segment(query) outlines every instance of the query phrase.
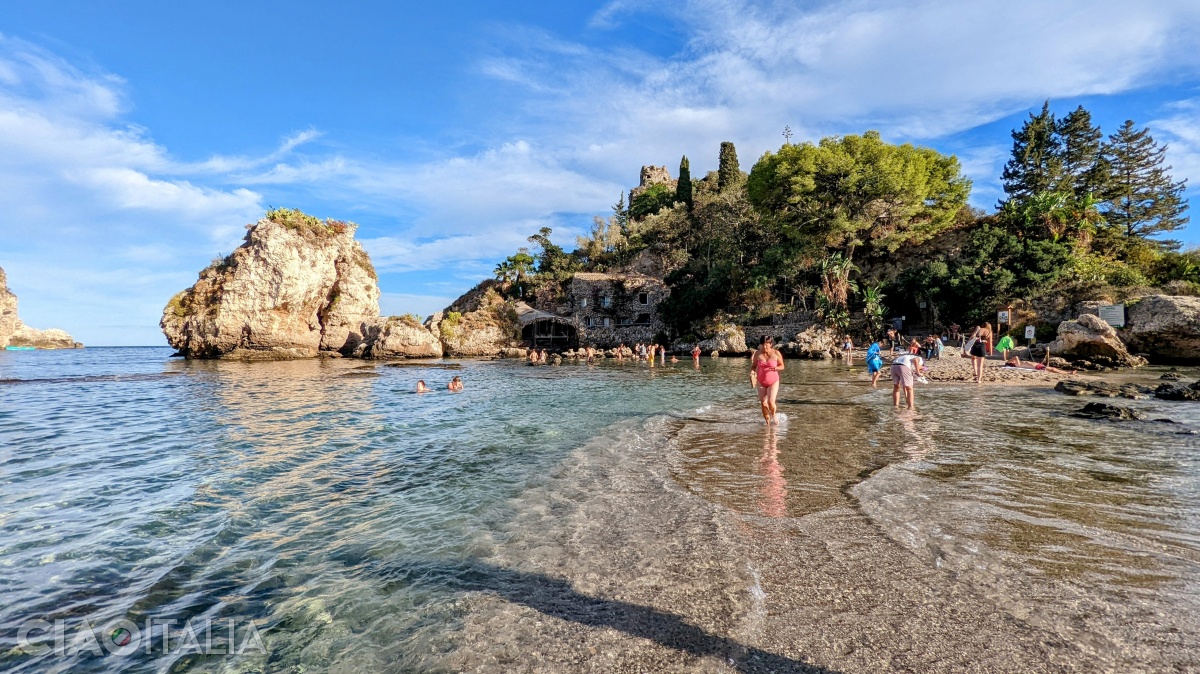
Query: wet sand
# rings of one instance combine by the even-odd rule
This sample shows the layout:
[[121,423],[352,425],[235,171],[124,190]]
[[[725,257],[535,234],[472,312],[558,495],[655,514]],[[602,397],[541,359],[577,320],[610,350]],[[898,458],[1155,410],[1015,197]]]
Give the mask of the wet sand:
[[[804,386],[790,387],[791,426],[776,433],[716,411],[625,430],[620,437],[583,447],[544,487],[527,495],[525,511],[496,555],[484,563],[503,571],[490,586],[464,598],[465,621],[442,665],[459,672],[1045,672],[1151,671],[1118,654],[1090,653],[1053,632],[1014,617],[974,587],[894,542],[859,509],[847,487],[882,467],[872,462],[880,444],[893,443],[901,455],[909,450],[902,435],[877,437],[875,452],[865,430],[874,422],[867,408],[805,399]],[[756,473],[744,484],[730,483],[721,462],[739,463]],[[863,449],[830,462],[820,452],[855,446]]]

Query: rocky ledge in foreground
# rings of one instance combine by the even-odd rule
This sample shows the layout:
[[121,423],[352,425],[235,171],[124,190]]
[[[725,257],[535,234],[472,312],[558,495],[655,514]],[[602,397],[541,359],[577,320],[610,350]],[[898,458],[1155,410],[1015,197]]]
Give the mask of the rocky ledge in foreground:
[[369,257],[354,237],[355,224],[315,218],[290,209],[276,209],[248,228],[243,244],[227,257],[216,260],[200,273],[197,283],[169,300],[160,323],[170,345],[187,358],[287,359],[331,355],[381,358],[442,356],[441,342],[414,317],[380,317],[378,278]]
[[40,349],[60,349],[83,348],[83,344],[77,342],[65,331],[58,329],[37,330],[26,325],[19,319],[17,296],[8,289],[5,271],[0,268],[0,349],[7,346],[26,347],[34,347]]

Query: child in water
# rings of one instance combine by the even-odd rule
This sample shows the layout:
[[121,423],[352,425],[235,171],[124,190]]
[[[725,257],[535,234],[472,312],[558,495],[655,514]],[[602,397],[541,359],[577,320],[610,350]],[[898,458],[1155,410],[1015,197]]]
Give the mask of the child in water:
[[454,376],[448,385],[448,390],[452,392],[460,392],[464,390],[464,386],[460,376]]
[[871,375],[871,383],[873,388],[878,388],[877,382],[880,377],[883,366],[883,360],[881,356],[881,341],[875,341],[869,347],[866,354],[866,359],[868,374]]
[[425,393],[430,391],[426,384],[423,380],[419,380],[416,385],[416,393]]

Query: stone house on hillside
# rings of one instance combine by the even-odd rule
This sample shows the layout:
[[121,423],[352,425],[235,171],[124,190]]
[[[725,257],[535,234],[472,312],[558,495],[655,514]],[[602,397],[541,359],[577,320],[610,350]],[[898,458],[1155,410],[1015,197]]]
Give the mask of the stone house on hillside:
[[558,306],[555,312],[540,311],[522,318],[522,338],[529,345],[571,348],[590,345],[600,348],[611,348],[623,343],[630,345],[654,341],[666,329],[658,313],[658,306],[670,293],[663,281],[655,277],[634,273],[607,273],[581,272],[575,274],[568,286],[566,301]]

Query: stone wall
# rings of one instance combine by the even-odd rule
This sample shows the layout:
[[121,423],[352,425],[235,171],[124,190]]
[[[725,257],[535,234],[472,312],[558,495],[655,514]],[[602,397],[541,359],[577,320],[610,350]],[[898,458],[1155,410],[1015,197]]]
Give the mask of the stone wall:
[[671,177],[670,173],[666,166],[643,166],[641,170],[639,186],[634,188],[630,192],[630,201],[643,192],[649,187],[653,185],[660,184],[665,185],[672,190],[676,189],[677,181]]
[[577,327],[580,345],[589,344],[602,348],[611,348],[623,343],[649,342],[666,329],[658,313],[658,305],[669,296],[669,290],[661,280],[648,276],[632,274],[579,273],[572,279],[568,292],[568,306],[560,314],[569,314]]

